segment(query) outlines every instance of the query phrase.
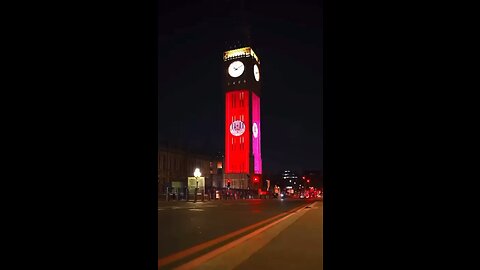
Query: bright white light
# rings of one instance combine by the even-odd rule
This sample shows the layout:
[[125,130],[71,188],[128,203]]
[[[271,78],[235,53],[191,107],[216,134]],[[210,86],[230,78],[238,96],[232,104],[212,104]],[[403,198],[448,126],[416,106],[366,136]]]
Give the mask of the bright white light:
[[201,175],[200,169],[198,168],[196,168],[194,172],[194,177],[200,177]]

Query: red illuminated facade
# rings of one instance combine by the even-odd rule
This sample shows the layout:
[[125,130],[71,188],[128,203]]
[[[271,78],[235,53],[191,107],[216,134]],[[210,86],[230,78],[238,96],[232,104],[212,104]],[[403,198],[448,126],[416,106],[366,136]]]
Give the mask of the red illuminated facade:
[[258,58],[250,47],[243,47],[224,52],[224,72],[225,108],[225,186],[228,187],[242,189],[255,189],[261,184],[262,178],[262,171],[260,133],[260,62]]
[[226,93],[226,101],[225,150],[225,158],[226,162],[225,173],[250,173],[250,131],[249,102],[250,92],[247,90],[240,90],[238,91],[231,91]]

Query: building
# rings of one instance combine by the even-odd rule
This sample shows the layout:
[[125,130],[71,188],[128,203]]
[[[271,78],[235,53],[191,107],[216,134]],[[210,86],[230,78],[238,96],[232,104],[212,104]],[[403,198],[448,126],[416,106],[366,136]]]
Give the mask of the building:
[[199,168],[202,175],[205,179],[205,183],[206,189],[217,185],[218,178],[223,178],[223,170],[222,172],[223,163],[222,156],[213,156],[202,154],[194,153],[176,148],[164,147],[159,147],[158,152],[158,191],[160,195],[166,193],[166,188],[185,188],[187,185],[187,178],[193,176],[194,169]]
[[212,187],[217,188],[221,188],[225,187],[224,176],[224,168],[223,170],[224,162],[224,155],[220,153],[217,153],[213,160],[212,179]]
[[224,68],[225,114],[225,176],[224,181],[229,184],[231,188],[240,189],[257,189],[261,187],[262,179],[261,136],[260,107],[260,61],[258,57],[254,52],[252,48],[240,43],[235,43],[223,54]]
[[302,187],[302,183],[301,179],[296,173],[291,170],[284,170],[282,174],[282,182],[281,187],[287,189],[294,189],[292,190],[297,191]]

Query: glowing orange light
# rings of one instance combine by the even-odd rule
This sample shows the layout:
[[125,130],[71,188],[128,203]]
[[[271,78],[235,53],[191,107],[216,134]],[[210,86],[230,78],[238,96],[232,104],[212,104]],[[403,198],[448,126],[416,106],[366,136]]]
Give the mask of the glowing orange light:
[[243,47],[245,48],[240,48],[224,52],[224,57],[223,55],[224,61],[226,61],[232,58],[241,57],[247,57],[252,56],[259,64],[260,62],[257,56],[251,47]]

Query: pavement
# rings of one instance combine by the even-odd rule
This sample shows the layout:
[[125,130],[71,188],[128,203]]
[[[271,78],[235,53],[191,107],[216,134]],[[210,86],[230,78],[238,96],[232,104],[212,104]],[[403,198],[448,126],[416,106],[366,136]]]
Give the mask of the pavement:
[[291,210],[308,202],[301,200],[270,200],[253,199],[249,200],[228,200],[204,202],[158,202],[158,257],[161,258],[173,253],[178,252],[190,247],[216,238]]
[[[319,201],[293,200],[238,200],[234,201],[178,202],[159,202],[159,258],[163,258],[187,251],[193,247],[199,247],[187,256],[173,263],[158,268],[184,270],[196,269],[200,270],[213,269],[271,269],[277,267],[284,269],[323,269],[323,202]],[[251,225],[261,223],[269,218],[269,222],[259,225]],[[223,240],[221,236],[229,236]],[[232,238],[229,234],[236,234]]]
[[[234,269],[238,270],[255,269],[323,269],[323,203],[317,202],[308,209],[299,214],[299,217],[290,224],[286,223],[287,227],[285,229],[279,224],[277,228],[272,228],[273,233],[280,232],[270,242],[236,267]],[[257,239],[252,239],[250,244],[254,245],[256,241],[266,236],[259,235]],[[286,257],[280,254],[285,254],[287,250]]]

